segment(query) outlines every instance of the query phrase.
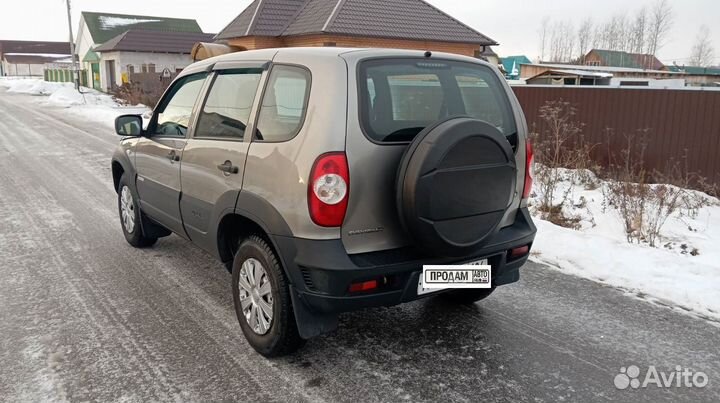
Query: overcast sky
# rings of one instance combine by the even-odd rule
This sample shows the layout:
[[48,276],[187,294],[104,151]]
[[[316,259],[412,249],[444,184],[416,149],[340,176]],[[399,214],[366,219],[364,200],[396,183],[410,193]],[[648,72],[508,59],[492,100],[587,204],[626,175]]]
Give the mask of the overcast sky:
[[[600,1],[550,0],[428,0],[434,5],[500,43],[496,50],[501,55],[525,54],[534,60],[539,54],[538,30],[543,16],[549,16],[555,20],[571,19],[577,25],[584,18],[592,14],[595,21],[600,21],[618,13],[630,14],[645,4],[650,5],[655,0],[604,0]],[[217,33],[249,4],[250,0],[73,0],[73,30],[77,29],[80,11],[97,11],[197,19],[204,31]],[[49,40],[65,40],[68,36],[64,0],[0,0],[0,39]],[[688,59],[699,25],[704,24],[710,28],[716,55],[715,63],[720,65],[720,0],[670,0],[675,14],[673,29],[666,44],[658,53],[659,58],[666,64],[676,61],[681,64]]]

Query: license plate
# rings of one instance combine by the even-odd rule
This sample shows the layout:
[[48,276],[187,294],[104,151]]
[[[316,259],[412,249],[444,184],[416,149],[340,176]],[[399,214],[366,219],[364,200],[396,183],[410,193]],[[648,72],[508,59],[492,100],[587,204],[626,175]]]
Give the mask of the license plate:
[[429,265],[423,266],[423,271],[419,277],[417,295],[423,295],[448,289],[455,288],[491,288],[491,266],[488,265],[488,259],[483,259],[461,265]]

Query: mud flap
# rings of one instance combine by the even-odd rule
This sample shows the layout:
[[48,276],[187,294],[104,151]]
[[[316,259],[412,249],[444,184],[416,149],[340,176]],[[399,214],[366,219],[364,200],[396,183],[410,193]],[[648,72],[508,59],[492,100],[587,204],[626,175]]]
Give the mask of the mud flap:
[[309,339],[335,330],[338,325],[338,314],[319,313],[312,311],[306,304],[293,286],[290,284],[290,293],[299,334],[304,339]]
[[140,213],[141,217],[141,228],[143,235],[149,238],[161,238],[166,237],[172,234],[171,231],[153,222],[141,211]]

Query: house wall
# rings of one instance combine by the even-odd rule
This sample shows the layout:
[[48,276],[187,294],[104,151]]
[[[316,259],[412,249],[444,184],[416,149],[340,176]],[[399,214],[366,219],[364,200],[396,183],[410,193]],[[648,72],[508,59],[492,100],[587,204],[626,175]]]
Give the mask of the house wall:
[[322,34],[285,37],[245,37],[228,40],[229,45],[241,47],[248,50],[278,47],[299,47],[306,46],[310,47],[323,46],[327,43],[333,43],[338,47],[374,47],[408,49],[439,51],[470,56],[474,56],[476,51],[480,49],[480,45],[433,41],[422,41],[395,39],[375,38]]
[[1,63],[2,63],[2,69],[3,75],[8,76],[38,76],[42,77],[44,73],[44,64],[15,64],[9,63],[4,58]]
[[[128,67],[130,65],[134,66],[135,72],[142,72],[142,64],[154,64],[158,75],[166,68],[170,69],[173,74],[176,70],[185,68],[193,62],[189,54],[149,53],[148,52],[102,52],[100,66],[101,71],[102,87],[108,89],[115,85],[123,85],[123,74],[129,74]],[[109,82],[110,77],[107,70],[107,61],[112,61],[115,65],[116,79],[114,83]]]
[[[685,75],[676,74],[669,72],[639,71],[626,72],[606,71],[609,73],[613,74],[613,77],[632,77],[655,78],[659,79],[676,78],[685,78]],[[520,78],[525,79],[536,76],[549,70],[549,68],[544,66],[528,65],[520,65]],[[567,69],[578,69],[582,70],[584,66],[569,65]],[[561,69],[553,66],[553,70],[563,70]]]
[[78,32],[75,44],[75,50],[81,69],[86,71],[88,76],[87,81],[89,86],[92,86],[91,67],[91,63],[83,62],[83,59],[90,49],[96,46],[88,29],[83,17],[81,18],[80,25],[77,32]]
[[720,75],[687,75],[686,78],[687,85],[692,86],[699,86],[712,85],[717,82],[720,82]]
[[593,65],[598,66],[605,66],[605,63],[604,63],[602,58],[594,51],[590,51],[587,55],[584,56],[583,64],[593,66]]

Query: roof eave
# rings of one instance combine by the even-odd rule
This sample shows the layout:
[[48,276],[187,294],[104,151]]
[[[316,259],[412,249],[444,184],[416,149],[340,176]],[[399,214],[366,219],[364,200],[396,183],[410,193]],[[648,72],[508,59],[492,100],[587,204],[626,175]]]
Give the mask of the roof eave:
[[[412,38],[396,37],[384,35],[371,35],[351,33],[347,33],[332,31],[315,31],[313,32],[307,32],[296,34],[285,35],[285,34],[280,35],[277,37],[299,37],[313,35],[334,35],[361,38],[365,37],[369,38],[386,39],[397,40],[418,41],[437,42],[452,43],[469,44],[481,46],[499,46],[497,42],[489,40],[493,42],[483,41],[446,40],[440,40],[436,38]],[[263,36],[261,35],[250,35],[253,36]],[[236,39],[240,37],[232,37]]]

